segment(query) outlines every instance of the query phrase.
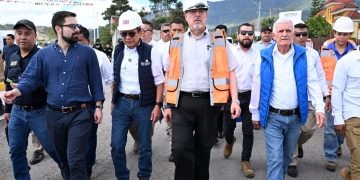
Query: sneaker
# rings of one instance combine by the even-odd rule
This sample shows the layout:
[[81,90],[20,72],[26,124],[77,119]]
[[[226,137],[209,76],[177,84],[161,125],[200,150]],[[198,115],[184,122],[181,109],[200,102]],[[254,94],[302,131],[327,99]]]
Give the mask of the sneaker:
[[34,151],[32,158],[29,163],[32,165],[36,164],[40,162],[44,159],[45,156],[43,152],[39,151]]
[[234,139],[232,143],[232,144],[227,144],[229,143],[225,142],[224,151],[224,157],[227,158],[232,154],[232,152],[233,144],[234,144],[236,140],[235,136]]
[[336,170],[336,163],[333,161],[326,161],[325,166],[326,170],[333,172]]
[[297,177],[297,167],[295,166],[288,166],[287,173],[289,176],[293,177]]
[[138,147],[138,143],[135,141],[133,145],[132,152],[133,150],[133,153],[137,154],[139,149]]
[[339,147],[336,151],[335,153],[336,153],[338,157],[342,156],[342,149],[340,145]]
[[241,164],[241,170],[244,176],[248,178],[253,178],[255,175],[254,171],[251,169],[250,162],[248,161],[243,161]]
[[339,173],[340,175],[343,179],[344,180],[351,180],[351,173],[349,169],[348,168],[345,168],[341,169]]
[[303,150],[302,146],[301,146],[299,147],[298,148],[298,158],[303,158],[304,153]]

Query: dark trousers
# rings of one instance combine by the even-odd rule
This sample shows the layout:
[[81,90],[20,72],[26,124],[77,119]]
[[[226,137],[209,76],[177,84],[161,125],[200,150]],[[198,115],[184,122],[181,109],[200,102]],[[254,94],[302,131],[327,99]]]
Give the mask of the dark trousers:
[[9,146],[9,141],[8,128],[8,122],[5,128],[5,131],[6,139]]
[[180,95],[178,107],[172,109],[172,126],[173,130],[172,139],[172,152],[174,159],[176,168],[175,169],[175,180],[205,180],[209,179],[209,166],[211,149],[215,142],[217,129],[217,120],[221,107],[210,107],[210,97],[197,98],[186,95]]
[[97,138],[97,134],[98,124],[97,124],[94,122],[92,122],[91,127],[90,133],[89,140],[87,144],[86,161],[87,172],[87,176],[90,177],[92,173],[92,168],[95,163],[96,157]]
[[[239,94],[239,100],[240,102],[242,123],[243,141],[242,145],[243,149],[241,159],[242,157],[242,161],[250,161],[253,146],[254,136],[253,131],[252,116],[249,110],[250,96],[240,96],[242,94]],[[234,138],[234,131],[236,127],[236,120],[232,119],[231,116],[230,111],[231,99],[226,106],[224,114],[224,135],[226,142],[230,144],[233,142]]]
[[55,150],[60,162],[60,166],[62,175],[65,180],[86,180],[87,178],[85,155],[86,155],[86,146],[88,142],[91,126],[93,113],[92,109],[88,107],[83,109],[77,110],[73,112],[67,113],[62,113],[47,109],[45,116],[47,123],[49,135],[54,144]]
[[219,115],[217,119],[217,132],[221,134],[222,134],[223,130],[223,111],[220,111]]

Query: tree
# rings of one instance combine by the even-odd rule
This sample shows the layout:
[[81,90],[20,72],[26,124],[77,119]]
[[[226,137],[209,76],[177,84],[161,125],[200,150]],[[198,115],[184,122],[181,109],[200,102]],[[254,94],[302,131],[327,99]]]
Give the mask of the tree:
[[153,12],[154,12],[155,16],[164,16],[168,15],[168,14],[172,8],[178,1],[179,0],[149,0],[151,4],[150,7]]
[[111,42],[112,42],[112,36],[110,30],[110,24],[105,25],[107,26],[101,26],[99,27],[99,31],[100,39],[104,46],[106,44],[104,43]]
[[310,11],[310,15],[308,16],[313,17],[320,11],[324,8],[324,0],[312,0],[311,8]]
[[326,20],[326,19],[320,16],[310,17],[306,22],[307,27],[308,25],[309,36],[312,37],[316,38],[317,37],[326,36],[330,35],[332,28],[332,27]]
[[103,19],[105,20],[109,20],[110,22],[111,16],[115,15],[119,15],[128,10],[133,10],[131,6],[129,5],[129,1],[127,0],[112,0],[112,3],[110,7],[105,10],[102,14],[104,16]]
[[273,16],[271,17],[261,19],[261,22],[260,23],[261,27],[265,27],[266,26],[272,27],[276,20],[276,17]]

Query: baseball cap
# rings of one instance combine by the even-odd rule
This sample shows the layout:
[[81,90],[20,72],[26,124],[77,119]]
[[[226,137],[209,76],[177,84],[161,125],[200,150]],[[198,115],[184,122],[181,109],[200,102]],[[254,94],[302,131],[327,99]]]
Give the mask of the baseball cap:
[[272,28],[269,26],[265,26],[261,28],[261,32],[268,31],[272,32]]
[[14,25],[13,29],[16,29],[20,26],[24,26],[31,30],[34,30],[35,34],[36,32],[36,28],[33,22],[26,19],[23,19],[19,21]]

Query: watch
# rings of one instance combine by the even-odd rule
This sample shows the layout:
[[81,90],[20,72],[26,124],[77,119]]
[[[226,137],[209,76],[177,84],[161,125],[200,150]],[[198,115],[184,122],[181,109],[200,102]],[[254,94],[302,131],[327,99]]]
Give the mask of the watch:
[[101,109],[102,110],[103,109],[103,105],[97,105],[94,107]]
[[156,102],[155,105],[159,106],[161,109],[163,105],[163,102]]

